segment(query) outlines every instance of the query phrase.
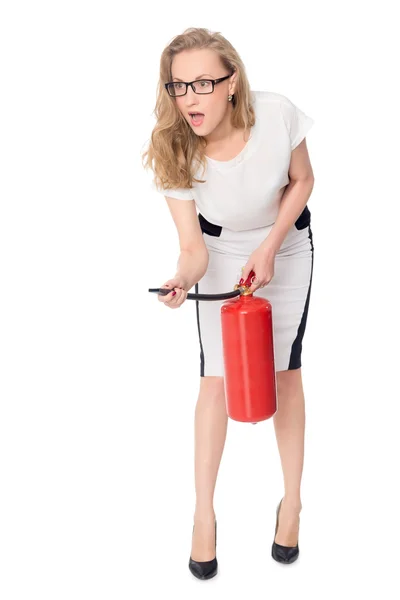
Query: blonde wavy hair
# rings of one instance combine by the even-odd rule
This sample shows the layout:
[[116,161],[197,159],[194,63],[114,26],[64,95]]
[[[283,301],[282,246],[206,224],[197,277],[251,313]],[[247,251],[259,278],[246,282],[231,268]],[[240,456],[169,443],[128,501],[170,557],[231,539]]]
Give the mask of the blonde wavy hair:
[[184,50],[209,48],[218,54],[223,65],[229,73],[237,72],[236,87],[232,102],[233,108],[231,123],[235,127],[249,129],[255,124],[255,114],[251,92],[244,65],[235,48],[218,32],[212,32],[204,28],[188,28],[182,33],[173,38],[162,52],[160,62],[160,75],[157,88],[156,106],[153,112],[157,120],[151,135],[149,146],[142,156],[142,163],[145,169],[151,168],[154,173],[154,183],[158,189],[191,188],[194,181],[204,184],[205,180],[195,179],[194,174],[199,166],[203,165],[203,174],[206,167],[206,159],[204,153],[206,142],[204,138],[195,134],[165,88],[164,83],[172,80],[171,67],[174,56]]

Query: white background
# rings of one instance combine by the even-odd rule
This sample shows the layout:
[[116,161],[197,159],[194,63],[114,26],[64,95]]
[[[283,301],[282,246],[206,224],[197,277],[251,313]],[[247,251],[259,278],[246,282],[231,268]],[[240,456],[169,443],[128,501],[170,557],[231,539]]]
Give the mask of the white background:
[[[1,101],[1,280],[0,558],[2,599],[87,599],[219,598],[321,598],[398,597],[399,499],[398,489],[399,349],[399,96],[396,90],[399,46],[394,2],[304,2],[188,3],[80,2],[3,2],[0,15]],[[151,175],[143,171],[140,155],[151,136],[160,55],[171,39],[189,26],[207,27],[228,37],[243,59],[252,89],[282,92],[316,121],[307,138],[316,183],[310,201],[315,250],[313,289],[303,349],[303,375],[306,398],[306,442],[298,561],[290,566],[277,564],[271,557],[276,508],[284,489],[272,419],[254,426],[230,421],[215,494],[218,535],[219,576],[205,583],[194,578],[188,568],[194,509],[194,412],[199,386],[199,346],[194,302],[188,300],[179,310],[170,310],[147,292],[174,275],[179,251],[177,235],[164,198],[150,187]]]

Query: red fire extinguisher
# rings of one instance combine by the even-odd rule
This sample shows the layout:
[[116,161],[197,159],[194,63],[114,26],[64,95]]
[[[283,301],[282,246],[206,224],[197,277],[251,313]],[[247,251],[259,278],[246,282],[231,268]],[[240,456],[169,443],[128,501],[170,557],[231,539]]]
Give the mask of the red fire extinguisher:
[[[274,415],[277,409],[276,380],[274,353],[272,310],[271,303],[264,298],[254,296],[249,290],[255,274],[252,270],[245,282],[242,278],[234,287],[234,291],[222,294],[201,294],[187,293],[187,299],[206,300],[214,300],[227,299],[221,306],[221,321],[224,367],[224,379],[227,413],[230,418],[237,421],[255,423],[265,420]],[[148,291],[167,295],[172,290],[163,288],[153,288]]]

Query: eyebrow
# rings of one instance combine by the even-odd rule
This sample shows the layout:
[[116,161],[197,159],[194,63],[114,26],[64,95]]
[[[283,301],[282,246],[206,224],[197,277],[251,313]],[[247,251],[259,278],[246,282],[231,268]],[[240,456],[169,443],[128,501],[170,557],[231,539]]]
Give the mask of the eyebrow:
[[[196,80],[204,76],[205,75],[206,75],[212,78],[213,77],[209,74],[203,73],[203,74],[196,76],[195,80]],[[183,80],[176,77],[174,77],[173,80],[178,79],[176,80],[182,81],[183,81]]]

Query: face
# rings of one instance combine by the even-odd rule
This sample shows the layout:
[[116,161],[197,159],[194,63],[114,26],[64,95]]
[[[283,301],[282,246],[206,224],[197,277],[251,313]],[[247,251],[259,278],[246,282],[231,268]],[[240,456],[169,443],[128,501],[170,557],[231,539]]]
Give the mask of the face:
[[[228,101],[228,95],[235,92],[236,72],[231,77],[215,85],[212,94],[196,94],[189,85],[185,96],[175,97],[173,101],[196,134],[204,137],[211,133],[229,114],[231,102]],[[217,79],[230,73],[222,64],[217,53],[208,49],[197,50],[183,51],[174,56],[171,67],[172,81],[193,81],[197,79]],[[202,113],[204,117],[194,121],[190,115],[191,111]]]

